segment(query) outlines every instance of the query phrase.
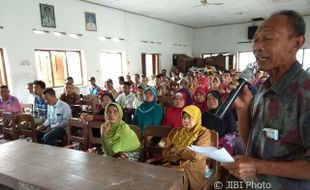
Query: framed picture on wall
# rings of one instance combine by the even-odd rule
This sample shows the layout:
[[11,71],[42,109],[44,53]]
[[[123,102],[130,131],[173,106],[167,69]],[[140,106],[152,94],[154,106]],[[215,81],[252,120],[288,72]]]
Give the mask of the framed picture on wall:
[[40,4],[41,21],[42,28],[43,27],[57,28],[56,27],[55,17],[54,10],[54,6],[45,4]]
[[95,13],[85,12],[85,26],[87,31],[97,31],[96,17]]

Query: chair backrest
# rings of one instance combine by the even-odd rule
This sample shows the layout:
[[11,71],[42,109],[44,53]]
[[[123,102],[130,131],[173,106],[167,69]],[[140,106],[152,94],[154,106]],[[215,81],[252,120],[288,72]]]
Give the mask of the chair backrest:
[[[209,167],[210,168],[211,168],[213,172],[211,176],[209,178],[205,179],[205,184],[203,189],[206,190],[210,190],[214,188],[214,182],[220,180],[221,176],[221,168],[218,162],[212,159],[207,159],[207,163]],[[209,130],[211,133],[211,146],[217,147],[218,149],[219,143],[219,137],[217,132],[213,130]]]
[[173,97],[171,96],[162,96],[158,97],[158,103],[164,108],[171,107],[173,104]]
[[135,132],[139,140],[141,141],[142,137],[141,133],[141,129],[136,125],[129,125],[129,126],[131,129],[132,130]]
[[95,137],[93,132],[95,131],[92,129],[99,129],[100,132],[100,128],[102,124],[102,121],[90,121],[92,122],[88,122],[89,136],[89,147],[90,147],[94,144],[102,145],[102,143],[101,134],[99,137]]
[[[142,157],[143,157],[143,161],[145,161],[155,156],[160,156],[162,155],[163,147],[161,147],[158,145],[157,145],[161,138],[167,137],[169,134],[172,128],[167,126],[153,125],[149,125],[151,126],[147,126],[144,128],[143,141],[143,147],[144,149]],[[150,137],[154,137],[152,139],[148,138]]]
[[[74,140],[74,142],[78,142],[83,144],[83,150],[87,150],[88,146],[88,128],[87,124],[80,120],[81,119],[76,118],[72,118],[69,120],[68,131],[68,144],[71,144]],[[77,131],[82,131],[81,135],[78,134]],[[75,132],[77,133],[76,135]]]
[[156,125],[149,125],[144,128],[144,132],[143,137],[151,136],[156,137],[167,137],[170,132],[172,128],[170,126]]
[[210,130],[211,136],[211,146],[213,146],[218,148],[219,144],[219,136],[217,132],[213,130]]
[[19,124],[24,121],[27,122],[32,123],[30,124],[34,125],[34,119],[32,115],[25,113],[21,113],[17,115],[17,120],[18,124]]
[[2,125],[1,123],[3,130],[4,138],[7,139],[10,137],[12,137],[12,139],[17,139],[18,137],[18,131],[16,127],[16,114],[8,112],[3,112],[2,115]]
[[135,113],[135,109],[131,108],[124,108],[123,111],[123,113],[127,121],[126,122],[126,123],[131,124]]
[[22,112],[25,113],[32,113],[33,111],[33,104],[21,104]]
[[35,125],[33,116],[29,114],[23,113],[17,115],[17,126],[19,130],[19,135],[26,135],[31,137],[32,138],[32,142],[37,142],[36,133],[36,127]]
[[96,107],[96,102],[89,100],[81,100],[81,103],[80,104],[82,108],[82,112],[90,113],[91,114],[95,114],[96,110],[97,110]]
[[6,128],[11,128],[16,127],[16,114],[15,114],[8,112],[4,112],[2,113],[3,127]]

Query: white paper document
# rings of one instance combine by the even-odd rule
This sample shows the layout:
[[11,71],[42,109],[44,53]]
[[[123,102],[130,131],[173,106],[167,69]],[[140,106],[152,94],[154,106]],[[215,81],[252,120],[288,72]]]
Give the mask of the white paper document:
[[234,160],[231,155],[227,152],[225,148],[216,149],[218,148],[215,147],[211,147],[213,146],[205,147],[197,146],[191,145],[193,146],[189,146],[189,150],[190,149],[196,152],[207,156],[219,162],[224,163],[234,162]]

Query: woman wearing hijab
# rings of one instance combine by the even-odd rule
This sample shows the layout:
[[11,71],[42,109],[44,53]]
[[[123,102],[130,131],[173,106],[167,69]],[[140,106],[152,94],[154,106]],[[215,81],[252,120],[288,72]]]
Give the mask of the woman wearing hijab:
[[186,96],[186,105],[191,105],[193,103],[192,96],[188,88],[187,87],[183,87],[178,91],[185,94]]
[[204,112],[202,118],[202,125],[207,128],[215,131],[218,132],[220,140],[220,145],[221,147],[225,147],[230,153],[233,153],[233,149],[231,140],[235,137],[235,133],[237,132],[235,119],[231,111],[229,111],[224,115],[223,119],[219,119],[214,115],[218,108],[219,108],[221,100],[221,95],[219,91],[212,90],[206,94],[208,111]]
[[89,121],[104,121],[104,117],[105,109],[106,106],[113,102],[116,102],[112,94],[108,92],[104,92],[106,93],[99,93],[100,109],[93,115],[85,113],[81,113],[80,117],[81,117],[82,120]]
[[105,114],[106,120],[101,126],[101,134],[103,145],[103,150],[106,155],[116,157],[138,161],[139,157],[139,149],[141,144],[135,132],[131,130],[129,126],[122,120],[123,114],[122,108],[119,104],[115,103],[110,103],[106,108]]
[[160,105],[156,102],[156,99],[157,93],[155,89],[151,87],[147,87],[144,91],[143,94],[144,102],[137,108],[133,119],[133,123],[134,125],[138,125],[141,129],[142,135],[144,130],[145,126],[150,125],[158,125],[161,123],[163,116],[163,110]]
[[205,90],[204,92],[203,88],[199,87],[197,87],[194,94],[194,105],[195,105],[199,108],[202,113],[206,111],[207,110],[207,106],[205,98]]
[[211,134],[209,130],[205,128],[201,125],[201,112],[199,108],[193,105],[185,107],[182,112],[182,118],[183,128],[173,128],[166,139],[166,143],[163,151],[164,165],[170,167],[175,167],[181,170],[185,171],[187,178],[184,189],[196,190],[200,190],[204,184],[204,174],[206,166],[206,157],[193,151],[187,147],[191,145],[204,146],[211,146]]
[[[111,103],[116,102],[112,94],[108,92],[100,92],[98,96],[99,96],[100,104],[100,108],[94,115],[87,113],[82,113],[80,114],[80,118],[84,121],[90,122],[91,121],[105,121],[105,116],[104,118],[105,110],[106,106],[110,104]],[[100,137],[100,130],[97,128],[92,128],[92,133],[94,137]],[[123,118],[124,121],[128,121],[126,115],[124,115]]]
[[204,93],[207,93],[208,89],[209,91],[208,83],[208,79],[204,77],[202,77],[198,79],[197,82],[197,89],[199,87],[203,89]]
[[180,92],[178,92],[173,98],[173,105],[172,107],[168,107],[166,112],[164,116],[163,125],[166,126],[170,126],[173,128],[182,128],[182,116],[181,114],[183,109],[186,104],[186,96],[184,93]]

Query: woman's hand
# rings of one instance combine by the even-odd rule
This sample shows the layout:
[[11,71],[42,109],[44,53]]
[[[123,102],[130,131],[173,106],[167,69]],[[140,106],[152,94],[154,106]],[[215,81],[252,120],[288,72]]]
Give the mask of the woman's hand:
[[101,126],[101,134],[102,136],[106,136],[110,128],[110,124],[109,120],[106,120]]
[[80,115],[80,119],[84,121],[92,121],[94,117],[93,116],[93,115],[85,113],[81,113]]
[[128,154],[124,152],[122,152],[119,157],[122,159],[128,159]]

